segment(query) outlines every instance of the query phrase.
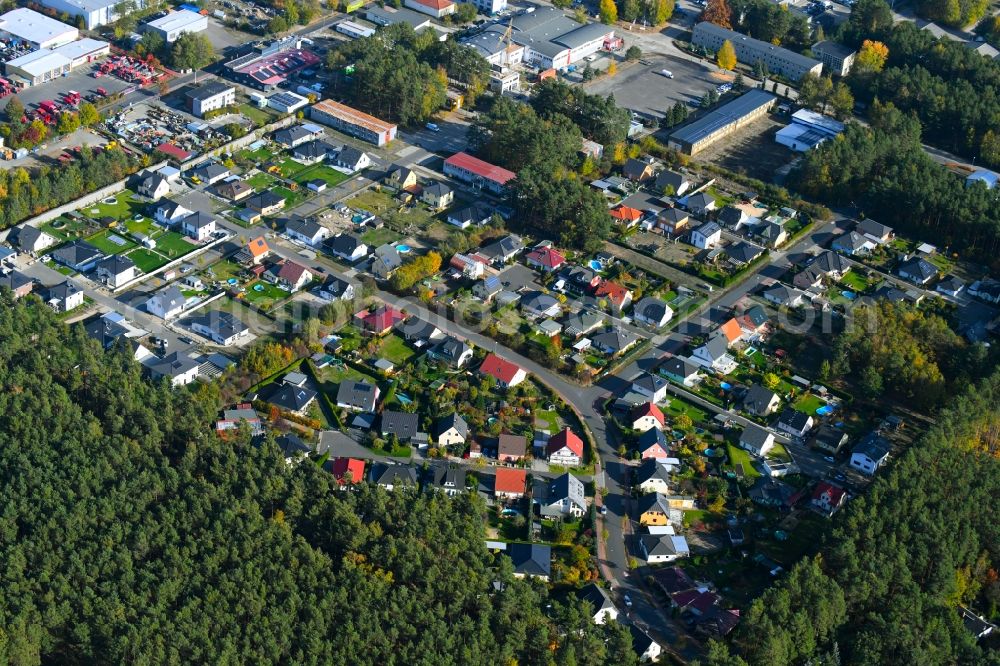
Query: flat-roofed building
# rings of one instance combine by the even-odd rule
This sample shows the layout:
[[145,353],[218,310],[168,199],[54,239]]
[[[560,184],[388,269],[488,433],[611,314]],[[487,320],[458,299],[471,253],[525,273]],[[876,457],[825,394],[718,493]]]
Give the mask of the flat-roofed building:
[[814,56],[821,61],[827,73],[845,77],[849,72],[856,56],[856,51],[836,42],[824,40],[813,45],[811,50]]
[[395,138],[397,126],[345,105],[329,100],[324,100],[310,107],[310,118],[317,122],[324,124],[381,147]]
[[9,77],[23,81],[28,86],[38,85],[58,78],[70,72],[72,68],[72,61],[64,56],[46,48],[35,51],[7,62],[5,66],[6,73]]
[[334,26],[335,31],[345,35],[353,39],[368,37],[375,34],[375,27],[369,24],[362,23],[358,21],[349,20],[345,20],[338,23]]
[[738,62],[752,67],[759,62],[764,64],[769,72],[781,75],[795,82],[808,73],[819,75],[823,69],[820,61],[722,27],[704,21],[697,24],[693,30],[691,43],[714,52],[718,50],[725,41],[730,41],[734,48]]
[[56,48],[52,49],[53,52],[63,56],[70,60],[71,69],[93,62],[110,54],[110,43],[90,38],[82,38],[75,41]]
[[145,32],[157,32],[168,44],[176,41],[182,34],[202,32],[208,29],[208,17],[199,13],[184,9],[171,12],[164,16],[147,23],[141,28]]
[[740,128],[767,114],[776,102],[776,96],[759,89],[752,89],[739,97],[720,106],[689,124],[671,133],[668,139],[668,146],[690,155],[694,155],[718,140],[733,133]]
[[205,113],[217,110],[236,103],[236,92],[235,87],[215,79],[187,93],[186,97],[192,114],[198,117],[203,117]]
[[54,48],[74,41],[79,38],[79,30],[40,13],[27,8],[17,8],[0,16],[0,37],[31,45],[37,49]]
[[[90,30],[114,22],[118,17],[117,8],[120,3],[120,0],[40,0],[41,5],[67,15],[77,17],[82,17],[86,29]],[[141,0],[136,3],[137,8],[143,8],[146,4]]]

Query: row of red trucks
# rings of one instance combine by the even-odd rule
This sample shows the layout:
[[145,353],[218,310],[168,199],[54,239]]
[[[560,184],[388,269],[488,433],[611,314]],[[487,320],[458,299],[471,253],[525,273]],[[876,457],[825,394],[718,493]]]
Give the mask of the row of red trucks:
[[125,55],[110,57],[102,63],[94,73],[95,78],[99,78],[104,75],[112,75],[128,82],[146,85],[154,80],[157,75],[153,68],[141,60]]
[[[49,100],[40,101],[34,111],[30,112],[31,119],[39,119],[48,124],[54,124],[57,120],[60,113],[65,110],[75,110],[78,106],[82,99],[81,94],[76,91],[70,90],[63,94],[59,103]],[[98,88],[96,92],[101,97],[106,96],[107,92],[104,88]],[[23,119],[26,123],[28,118]]]

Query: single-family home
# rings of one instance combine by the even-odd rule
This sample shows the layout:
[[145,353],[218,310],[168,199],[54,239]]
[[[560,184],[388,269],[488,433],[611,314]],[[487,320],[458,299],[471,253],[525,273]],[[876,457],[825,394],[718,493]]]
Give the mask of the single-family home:
[[455,369],[460,369],[473,359],[473,350],[467,343],[449,335],[428,349],[427,354],[429,358],[443,362]]
[[836,512],[846,501],[846,490],[827,481],[820,481],[813,490],[811,501],[813,507],[829,516]]
[[566,262],[565,256],[555,248],[548,246],[541,246],[534,249],[525,256],[525,261],[528,266],[537,270],[548,273],[552,273],[562,267]]
[[793,308],[801,307],[805,301],[805,293],[797,289],[782,284],[778,283],[762,293],[763,298],[769,302],[780,307]]
[[418,476],[417,471],[413,466],[387,463],[376,463],[371,466],[370,480],[388,491],[392,491],[398,488],[418,486]]
[[177,223],[182,219],[194,213],[177,202],[166,200],[157,205],[154,209],[154,220],[163,225],[171,226]]
[[355,314],[355,318],[363,331],[368,334],[378,336],[386,334],[398,323],[406,319],[406,315],[401,311],[390,305],[383,305],[373,310],[363,310]]
[[176,284],[171,284],[155,292],[146,302],[146,307],[147,311],[163,319],[171,319],[179,315],[184,309],[187,299]]
[[675,196],[680,197],[691,188],[691,181],[683,174],[668,169],[658,173],[654,182],[654,188],[658,193],[662,193],[668,196]]
[[851,455],[850,465],[862,473],[870,476],[875,474],[881,466],[885,464],[888,459],[891,448],[891,443],[883,437],[873,432],[861,440],[855,447]]
[[625,228],[630,228],[636,225],[642,220],[645,215],[642,211],[623,204],[613,207],[608,213],[615,223]]
[[657,298],[648,296],[641,299],[633,309],[633,320],[639,323],[647,325],[654,328],[659,328],[667,324],[673,316],[673,312],[667,303]]
[[633,650],[639,658],[640,662],[651,662],[657,660],[662,652],[662,647],[643,630],[634,624],[629,624],[628,626],[632,639],[632,644]]
[[491,275],[478,282],[473,287],[473,295],[483,301],[489,303],[498,294],[503,291],[503,287],[502,283],[496,275]]
[[185,217],[180,220],[180,232],[186,236],[198,242],[203,242],[209,239],[216,231],[216,222],[215,218],[206,213],[199,211]]
[[774,447],[775,441],[774,435],[770,432],[761,427],[754,424],[748,424],[740,436],[739,443],[740,447],[750,452],[758,457],[762,458]]
[[157,201],[170,192],[169,182],[163,174],[156,172],[149,172],[140,177],[138,181],[137,194],[148,198],[153,201]]
[[0,287],[5,287],[10,290],[14,299],[21,298],[31,293],[34,285],[33,279],[15,269],[5,273],[0,273]]
[[450,206],[454,201],[454,190],[443,183],[439,182],[434,182],[424,187],[420,197],[422,201],[434,210],[440,211]]
[[101,250],[84,240],[75,240],[51,252],[50,256],[55,262],[78,272],[87,272],[93,269],[104,256]]
[[702,218],[712,211],[716,210],[717,206],[714,197],[706,192],[702,192],[689,196],[685,204],[686,208],[693,214]]
[[527,377],[526,372],[517,365],[500,357],[494,353],[490,353],[485,358],[478,371],[480,374],[490,376],[495,378],[501,388],[512,388],[524,381]]
[[403,190],[417,185],[418,179],[416,172],[410,168],[396,164],[394,164],[389,169],[385,178],[385,183],[390,186],[398,190]]
[[265,190],[245,199],[245,208],[258,212],[263,216],[273,215],[284,208],[286,204],[286,199],[270,190]]
[[659,463],[657,458],[650,457],[643,460],[640,466],[635,470],[633,478],[633,485],[638,487],[642,493],[661,493],[665,495],[669,493],[670,483],[670,466]]
[[338,407],[352,411],[367,413],[375,412],[375,407],[380,394],[378,386],[367,381],[345,380],[339,384],[336,401]]
[[707,222],[692,230],[690,236],[690,244],[699,249],[711,249],[716,247],[721,240],[722,229],[716,222]]
[[666,400],[668,383],[665,378],[646,372],[633,380],[631,390],[636,393],[647,398],[654,403],[661,403]]
[[752,217],[743,208],[733,205],[727,205],[720,210],[717,219],[720,225],[728,229],[737,230],[748,222]]
[[574,592],[575,598],[582,600],[589,605],[592,611],[592,619],[595,624],[602,625],[609,621],[613,621],[617,619],[619,612],[617,608],[606,591],[595,583],[590,583],[582,588]]
[[101,260],[96,264],[96,271],[97,277],[105,284],[112,289],[116,289],[133,280],[137,275],[137,268],[133,261],[128,257],[123,255],[112,255]]
[[567,266],[559,273],[559,278],[564,281],[567,289],[573,293],[581,295],[592,292],[600,283],[602,278],[598,273],[590,268],[582,266]]
[[840,236],[833,241],[831,245],[832,249],[848,256],[853,256],[866,255],[873,251],[877,246],[876,242],[856,231],[851,231]]
[[519,578],[532,577],[548,581],[551,573],[551,546],[533,543],[529,544],[523,543],[510,543],[505,554],[511,559],[514,569],[514,576]]
[[325,227],[321,225],[311,218],[305,218],[298,216],[294,216],[286,221],[284,234],[292,240],[296,240],[312,247],[316,247],[329,237],[331,232]]
[[877,222],[869,218],[866,218],[858,223],[855,230],[862,235],[881,245],[884,245],[890,242],[895,235],[892,228]]
[[897,270],[898,275],[904,279],[916,285],[922,285],[926,284],[935,278],[938,273],[937,267],[933,264],[919,257],[914,257],[901,263]]
[[324,247],[333,255],[348,262],[353,263],[358,261],[368,256],[369,248],[358,236],[348,233],[342,233],[325,240]]
[[591,311],[578,311],[567,315],[563,322],[563,332],[568,336],[574,338],[578,338],[602,326],[605,321],[604,317]]
[[747,390],[742,402],[743,408],[746,412],[756,416],[765,417],[775,411],[780,403],[780,397],[775,392],[757,384],[752,384]]
[[651,179],[655,175],[654,166],[651,160],[645,160],[634,158],[628,158],[623,166],[623,176],[632,181],[641,183]]
[[744,339],[752,339],[764,332],[769,321],[769,317],[761,306],[754,305],[736,318],[736,320],[743,334]]
[[273,135],[273,140],[284,147],[290,149],[298,146],[307,142],[316,140],[320,138],[324,135],[325,131],[321,126],[309,123],[276,130]]
[[584,483],[568,472],[554,479],[548,484],[544,499],[539,501],[541,515],[547,517],[555,517],[570,516],[578,518],[583,516],[587,510]]
[[663,413],[657,405],[653,402],[645,402],[635,407],[630,414],[632,429],[641,432],[645,432],[651,429],[662,430],[665,424],[665,418]]
[[764,253],[764,248],[745,241],[739,241],[725,247],[725,253],[731,263],[737,266],[743,266],[750,263],[759,257]]
[[305,386],[304,378],[297,373],[288,373],[281,383],[275,383],[265,389],[260,398],[283,411],[301,415],[305,414],[317,398],[317,392]]
[[227,409],[223,411],[222,418],[216,421],[216,431],[219,433],[236,430],[245,423],[253,436],[259,436],[265,433],[263,422],[257,412],[250,403],[242,403],[237,405],[232,409]]
[[824,279],[839,280],[850,270],[850,263],[841,254],[828,250],[809,260],[805,267],[793,277],[793,286],[804,290],[820,286]]
[[825,424],[820,426],[810,443],[811,447],[828,453],[835,456],[847,442],[849,438],[846,432],[829,424]]
[[525,457],[526,447],[526,438],[521,435],[516,435],[504,433],[499,435],[498,441],[497,456],[498,461],[502,463],[517,462],[521,460]]
[[147,358],[143,363],[154,381],[159,381],[167,378],[173,386],[182,386],[192,383],[198,377],[199,364],[188,356],[182,355],[177,352],[173,352],[161,358],[153,356]]
[[366,153],[352,146],[345,146],[332,160],[333,164],[337,167],[349,173],[355,173],[363,170],[367,168],[371,165],[371,157]]
[[689,548],[685,537],[666,534],[642,534],[639,539],[641,548],[648,564],[655,564],[671,562],[690,555]]
[[208,160],[190,171],[191,176],[195,177],[202,183],[208,185],[212,185],[227,178],[232,175],[231,170],[222,164],[213,160]]
[[320,163],[337,154],[338,149],[325,141],[318,140],[314,140],[299,145],[292,149],[291,154],[293,160],[305,165],[312,165]]
[[496,471],[494,487],[494,498],[504,500],[518,499],[524,496],[526,489],[526,482],[527,470],[520,468],[514,468],[498,467]]
[[56,238],[37,228],[24,224],[14,228],[9,232],[8,239],[12,246],[21,251],[32,255],[36,255],[51,247],[57,243]]
[[428,344],[434,344],[444,339],[445,335],[438,327],[424,319],[415,317],[411,317],[396,325],[396,331],[408,342],[414,343],[414,346],[421,347]]
[[673,207],[664,209],[657,214],[656,224],[656,228],[671,237],[676,237],[685,233],[690,226],[690,217],[689,213],[679,208]]
[[697,381],[699,377],[699,365],[684,357],[678,356],[672,356],[664,361],[658,370],[659,373],[671,380],[689,387],[694,385]]
[[230,346],[250,337],[250,328],[232,313],[212,310],[193,319],[190,324],[192,331],[209,339],[219,345]]
[[424,482],[424,490],[441,492],[451,497],[466,491],[466,471],[463,467],[456,465],[431,465],[427,470]]
[[546,457],[550,464],[572,467],[579,466],[582,460],[584,451],[583,440],[567,426],[563,430],[549,438],[545,450]]
[[789,237],[787,230],[783,224],[772,221],[766,221],[753,227],[752,234],[755,240],[765,246],[771,249],[775,249],[785,243]]
[[310,283],[314,278],[313,273],[306,267],[296,262],[290,260],[286,260],[276,266],[277,270],[273,273],[275,283],[284,289],[293,293],[298,291]]
[[71,283],[67,280],[54,285],[40,289],[40,296],[43,301],[57,312],[63,313],[71,311],[83,305],[84,301],[84,292]]
[[670,507],[665,495],[658,493],[650,493],[640,496],[638,503],[638,511],[640,519],[640,525],[647,526],[662,526],[670,524],[669,517],[671,512]]
[[524,245],[522,239],[518,236],[510,234],[480,249],[479,253],[490,260],[494,264],[501,265],[510,261],[524,250]]
[[728,354],[729,345],[725,336],[715,334],[707,342],[694,350],[690,356],[690,360],[703,366],[724,374],[728,374],[737,368],[737,362]]
[[958,297],[959,293],[965,288],[965,282],[954,276],[946,276],[935,286],[935,291],[944,295],[953,297]]
[[651,428],[641,433],[638,439],[637,448],[643,460],[647,459],[662,460],[668,458],[669,449],[668,451],[669,444],[662,430],[657,428]]
[[218,196],[234,202],[238,202],[243,200],[253,194],[253,188],[247,183],[241,180],[233,179],[221,183],[215,186],[215,191]]
[[605,300],[612,308],[613,312],[619,313],[626,309],[631,303],[633,295],[630,290],[616,282],[605,280],[598,284],[593,293],[594,297],[600,300]]
[[364,480],[365,461],[361,459],[344,457],[337,457],[330,462],[330,470],[334,478],[340,486],[362,483]]
[[473,226],[483,226],[489,223],[493,217],[495,211],[490,207],[481,203],[474,204],[457,210],[452,210],[447,214],[446,221],[454,226],[464,229]]
[[467,423],[463,417],[455,412],[451,414],[440,418],[435,422],[433,431],[434,441],[440,446],[451,446],[464,445],[467,438],[469,429]]
[[402,266],[402,259],[396,247],[391,242],[380,246],[375,249],[371,267],[371,273],[378,279],[385,280],[389,279],[396,270]]
[[537,319],[558,317],[561,311],[561,307],[559,301],[552,295],[539,291],[532,291],[524,294],[520,302],[520,309],[526,316]]
[[410,413],[392,410],[384,410],[381,415],[380,432],[383,437],[395,436],[399,441],[404,442],[410,441],[419,432],[419,415],[414,413]]
[[777,429],[796,437],[804,437],[806,433],[810,431],[814,425],[814,421],[812,416],[803,412],[794,409],[790,407],[786,407],[782,412],[776,424]]
[[240,249],[234,257],[237,262],[244,265],[253,266],[259,265],[269,256],[271,251],[264,237],[260,236],[249,241],[247,245]]
[[637,335],[628,330],[622,328],[618,326],[613,326],[602,332],[597,334],[592,337],[592,343],[599,351],[610,356],[614,356],[619,355],[638,343],[639,339]]
[[459,253],[455,253],[449,261],[449,266],[454,269],[463,276],[470,279],[481,279],[485,273],[486,264],[479,260],[477,257]]

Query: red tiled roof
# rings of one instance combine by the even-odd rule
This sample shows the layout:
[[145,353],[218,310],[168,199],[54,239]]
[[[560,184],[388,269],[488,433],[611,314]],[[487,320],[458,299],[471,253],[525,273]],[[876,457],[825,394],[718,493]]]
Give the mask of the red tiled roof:
[[567,427],[562,431],[549,439],[546,448],[546,454],[550,455],[555,452],[560,450],[564,447],[568,447],[572,452],[581,457],[583,456],[583,440]]
[[157,150],[162,153],[171,157],[173,157],[180,161],[186,160],[192,153],[184,150],[174,144],[165,142],[158,145]]
[[557,268],[561,265],[566,262],[565,256],[556,249],[548,247],[542,247],[527,254],[526,259],[537,263],[552,269]]
[[643,215],[642,211],[625,205],[621,205],[609,211],[611,216],[616,219],[628,222],[634,222],[640,219]]
[[297,263],[290,261],[285,261],[278,273],[278,276],[283,279],[292,284],[297,283],[304,273],[308,272],[307,268]]
[[732,318],[720,326],[719,329],[726,337],[730,344],[741,338],[743,334],[741,327],[735,318]]
[[269,249],[268,245],[263,237],[259,237],[252,240],[248,243],[247,248],[251,255],[256,258],[268,253]]
[[510,493],[524,493],[526,486],[526,470],[522,469],[504,468],[497,468],[495,483],[495,493],[505,492]]
[[405,319],[405,315],[400,311],[391,306],[382,306],[373,311],[362,311],[355,316],[360,318],[363,327],[368,330],[378,332],[384,331],[390,328],[397,323]]
[[479,369],[480,373],[489,375],[494,377],[505,384],[509,384],[521,368],[517,365],[509,361],[505,360],[491,352],[484,360]]
[[459,152],[446,159],[445,164],[462,169],[486,179],[502,185],[515,178],[516,174],[511,171],[476,158],[463,152]]
[[418,3],[436,10],[440,10],[445,9],[450,6],[455,4],[449,0],[414,0]]
[[829,503],[834,506],[839,505],[845,494],[845,489],[839,487],[824,481],[817,484],[812,496],[812,500],[819,500],[824,494],[828,494],[829,498]]
[[633,421],[648,415],[654,417],[661,426],[665,424],[665,419],[664,415],[658,406],[651,402],[647,402],[637,406],[632,412]]
[[629,290],[621,285],[614,282],[606,281],[602,281],[596,288],[594,294],[596,298],[606,297],[614,303],[619,306],[624,302]]
[[364,474],[365,464],[363,460],[351,458],[337,458],[332,461],[331,470],[332,473],[339,483],[343,484],[347,482],[344,477],[349,471],[351,475],[351,483],[356,484],[364,481]]

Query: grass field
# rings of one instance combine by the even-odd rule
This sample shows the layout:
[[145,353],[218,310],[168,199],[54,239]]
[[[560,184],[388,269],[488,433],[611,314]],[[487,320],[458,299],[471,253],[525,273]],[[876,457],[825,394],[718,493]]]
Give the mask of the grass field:
[[815,415],[817,409],[825,405],[827,403],[817,396],[811,393],[805,393],[794,402],[793,407],[795,410],[811,415]]
[[[115,199],[115,204],[100,202],[91,206],[85,207],[81,212],[98,219],[105,217],[111,217],[119,221],[129,219],[134,215],[141,212],[145,205],[135,200],[134,195],[131,191],[125,190],[109,198]],[[92,212],[95,210],[99,211],[96,213]]]
[[140,233],[150,235],[159,229],[150,218],[144,218],[138,221],[130,219],[125,222],[125,227],[132,233]]
[[166,264],[169,260],[157,253],[144,248],[138,248],[127,255],[136,265],[141,270],[146,274]]
[[195,246],[185,240],[181,234],[174,232],[167,232],[156,238],[156,246],[158,251],[171,259],[175,259],[184,255],[195,249]]
[[208,282],[214,278],[222,282],[226,282],[230,278],[236,278],[238,279],[243,270],[241,266],[235,262],[226,259],[209,266],[206,270],[204,280]]
[[[106,254],[121,254],[137,246],[136,244],[123,235],[123,232],[118,232],[114,230],[104,230],[86,239],[86,241],[90,243]],[[111,240],[112,235],[122,242],[117,244]]]
[[535,422],[535,426],[547,430],[551,434],[555,434],[560,431],[559,424],[559,419],[556,411],[546,410],[534,410]]
[[95,225],[87,222],[74,220],[68,217],[62,217],[49,222],[44,223],[40,225],[40,229],[58,240],[63,241],[75,238],[82,234],[84,235],[91,234],[99,228]]
[[307,197],[307,193],[301,188],[297,191],[293,191],[285,187],[279,186],[270,188],[273,193],[285,199],[286,201],[285,210],[289,210],[294,208],[303,202]]
[[[251,286],[248,286],[243,296],[245,301],[265,310],[269,310],[276,302],[288,297],[290,293],[271,284],[263,281],[258,281]],[[259,285],[264,288],[259,291],[253,288]]]
[[739,464],[742,464],[746,478],[751,479],[755,479],[761,476],[752,464],[752,458],[750,453],[731,444],[727,444],[726,448],[729,459],[729,464],[735,470]]
[[402,338],[394,334],[385,337],[379,351],[378,356],[386,359],[398,366],[402,365],[415,354]]
[[346,364],[339,367],[335,367],[331,364],[320,371],[320,377],[324,382],[328,382],[338,385],[332,388],[336,389],[341,382],[349,380],[354,381],[366,381],[373,384],[378,384],[374,376],[364,373]]
[[264,162],[272,159],[274,154],[268,147],[263,147],[253,151],[246,150],[240,153],[240,157],[256,163]]
[[256,190],[266,189],[272,186],[277,181],[276,178],[269,174],[262,172],[258,172],[245,181]]
[[360,237],[362,241],[366,243],[369,247],[374,248],[387,243],[393,243],[403,238],[400,234],[386,227],[378,229],[372,229],[363,233]]
[[315,179],[320,179],[326,182],[330,187],[334,187],[350,178],[350,176],[334,169],[329,166],[320,164],[308,168],[297,173],[291,179],[303,186],[309,181]]
[[840,282],[851,290],[857,293],[862,293],[868,288],[869,284],[867,280],[856,272],[853,270],[845,274]]
[[252,121],[258,127],[269,124],[275,120],[275,116],[265,110],[247,103],[239,104],[239,111]]
[[705,422],[706,424],[710,419],[707,412],[698,407],[679,398],[671,398],[666,414],[673,418],[686,413],[691,419],[692,423],[696,424]]
[[292,178],[299,173],[311,168],[311,165],[305,165],[290,158],[287,158],[280,163],[281,173],[286,178]]

